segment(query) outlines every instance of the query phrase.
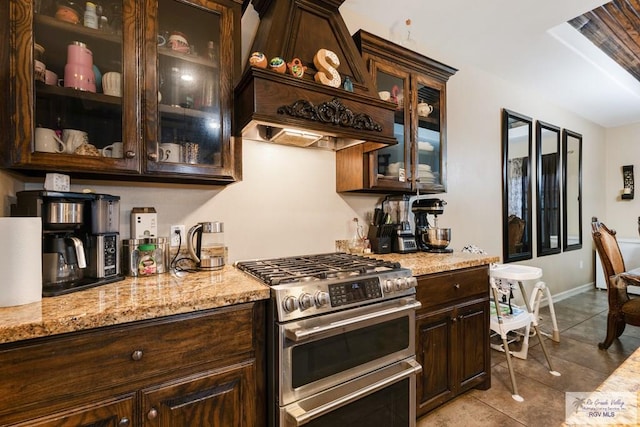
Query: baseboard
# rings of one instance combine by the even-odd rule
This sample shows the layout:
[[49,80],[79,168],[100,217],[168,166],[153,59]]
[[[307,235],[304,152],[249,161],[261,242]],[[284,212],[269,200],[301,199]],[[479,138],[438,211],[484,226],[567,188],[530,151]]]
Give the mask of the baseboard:
[[[554,303],[556,303],[565,299],[572,297],[581,293],[596,289],[594,281],[586,284],[561,292],[557,294],[553,294],[552,296]],[[547,306],[548,303],[546,298],[542,298],[539,306]]]

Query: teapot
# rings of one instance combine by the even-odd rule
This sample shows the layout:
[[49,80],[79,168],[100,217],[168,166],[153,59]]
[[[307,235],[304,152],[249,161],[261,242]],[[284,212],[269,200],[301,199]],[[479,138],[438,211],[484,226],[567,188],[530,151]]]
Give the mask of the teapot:
[[419,116],[424,117],[428,117],[433,111],[433,106],[425,102],[419,102],[417,106],[417,111]]

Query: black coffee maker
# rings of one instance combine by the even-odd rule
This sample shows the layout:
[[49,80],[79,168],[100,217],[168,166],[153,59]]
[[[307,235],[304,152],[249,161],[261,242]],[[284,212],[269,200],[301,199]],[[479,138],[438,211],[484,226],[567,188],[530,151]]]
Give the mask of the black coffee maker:
[[119,248],[119,197],[101,194],[65,192],[35,190],[17,192],[17,203],[11,206],[11,216],[37,216],[42,218],[42,260],[43,296],[59,295],[123,279],[120,273]]

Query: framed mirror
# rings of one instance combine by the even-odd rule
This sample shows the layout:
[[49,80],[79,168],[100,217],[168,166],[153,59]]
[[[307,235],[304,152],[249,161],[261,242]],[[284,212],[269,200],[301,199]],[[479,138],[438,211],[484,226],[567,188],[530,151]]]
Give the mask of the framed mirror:
[[563,166],[562,170],[563,182],[563,247],[564,251],[576,250],[582,248],[582,206],[581,202],[582,174],[582,135],[572,131],[564,129],[562,137],[563,153]]
[[540,121],[536,121],[536,164],[537,174],[536,215],[537,255],[542,256],[561,253],[561,181],[560,148],[561,132],[559,127]]
[[531,202],[532,198],[531,177],[532,127],[532,119],[528,117],[503,108],[502,121],[503,193],[503,263],[529,259],[532,258],[532,211]]

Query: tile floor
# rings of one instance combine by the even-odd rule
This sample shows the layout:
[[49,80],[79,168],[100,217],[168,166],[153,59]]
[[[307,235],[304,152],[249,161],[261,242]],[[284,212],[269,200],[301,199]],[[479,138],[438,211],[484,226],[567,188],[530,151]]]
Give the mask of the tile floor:
[[[511,398],[511,383],[504,353],[492,350],[492,387],[488,390],[471,390],[419,419],[416,427],[447,426],[492,426],[509,427],[513,426],[542,427],[561,426],[565,419],[565,392],[589,392],[594,390],[632,353],[640,346],[640,327],[627,326],[623,334],[607,351],[599,350],[596,344],[604,339],[606,326],[607,302],[606,291],[593,289],[554,303],[560,338],[559,344],[547,338],[545,344],[549,352],[553,368],[562,374],[559,378],[549,374],[545,359],[536,337],[530,337],[527,360],[513,358],[519,395],[524,398],[524,402],[517,402]],[[551,322],[548,317],[549,309],[540,308],[542,331],[551,331]]]

